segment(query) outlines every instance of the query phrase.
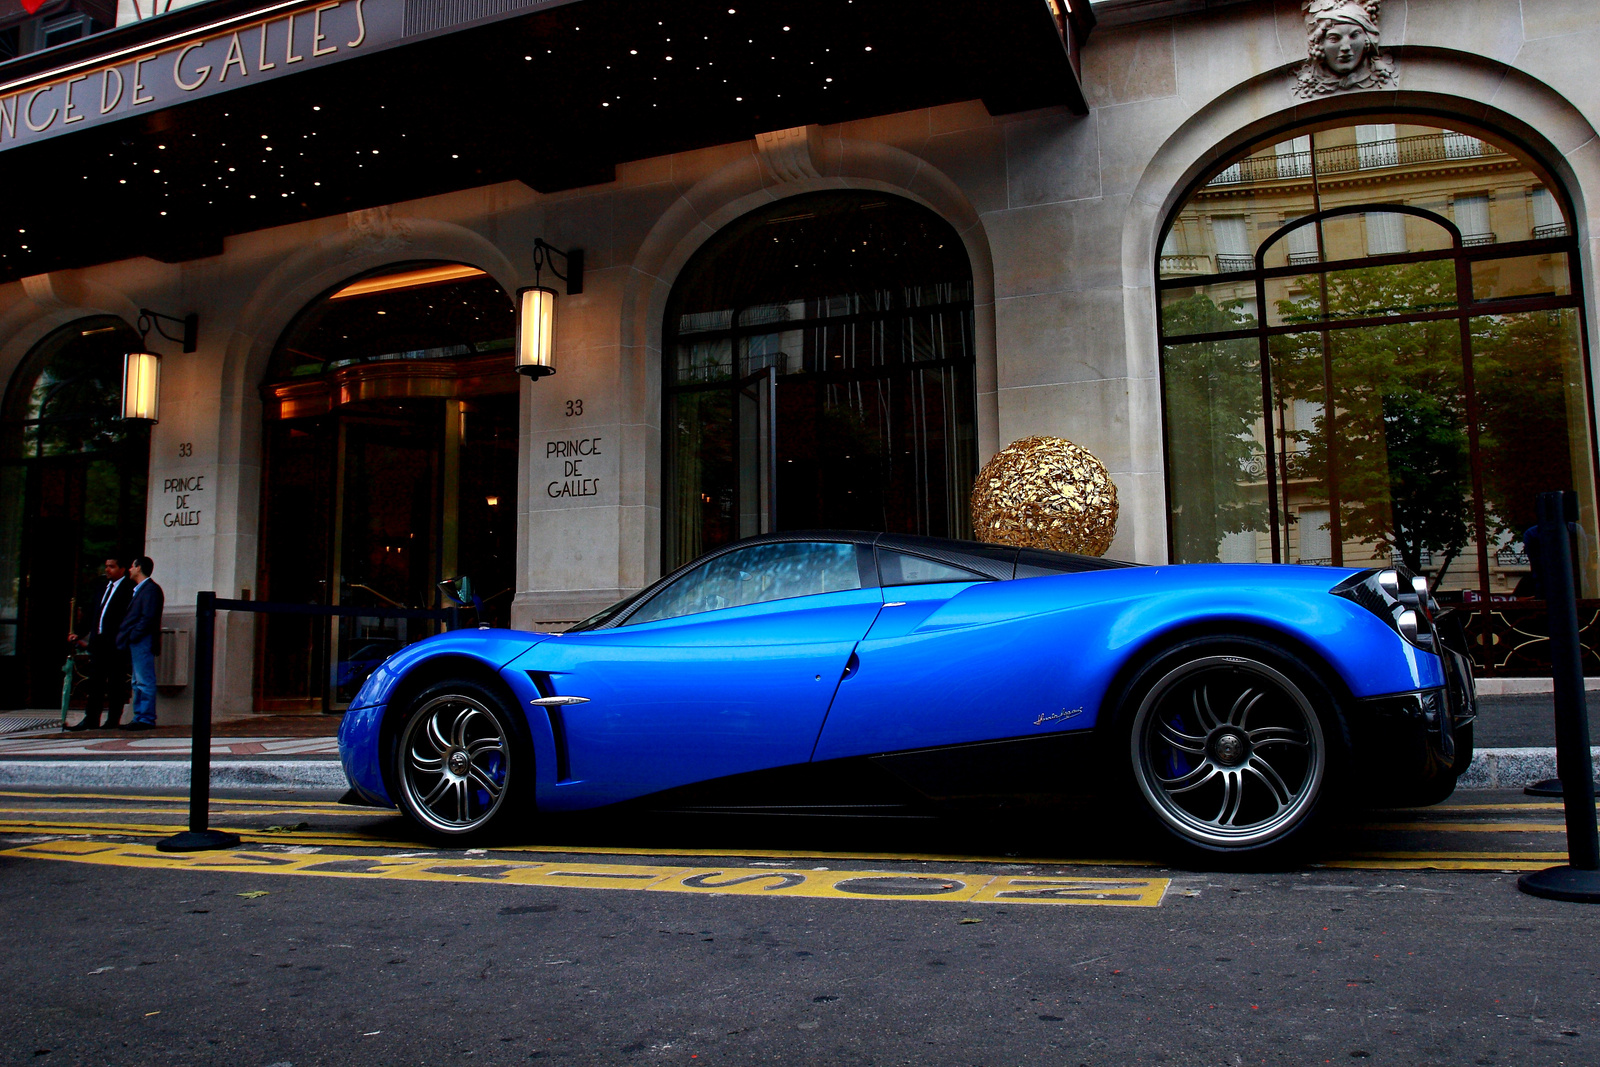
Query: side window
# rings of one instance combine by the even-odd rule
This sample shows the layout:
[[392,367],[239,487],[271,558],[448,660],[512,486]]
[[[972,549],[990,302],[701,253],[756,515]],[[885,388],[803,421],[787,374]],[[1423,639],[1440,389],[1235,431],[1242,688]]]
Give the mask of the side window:
[[960,581],[986,581],[991,579],[986,576],[955,566],[880,548],[877,555],[881,585],[885,587]]
[[861,588],[856,545],[827,543],[780,543],[754,546],[718,557],[688,573],[658,594],[624,625],[675,618],[709,611],[830,592]]

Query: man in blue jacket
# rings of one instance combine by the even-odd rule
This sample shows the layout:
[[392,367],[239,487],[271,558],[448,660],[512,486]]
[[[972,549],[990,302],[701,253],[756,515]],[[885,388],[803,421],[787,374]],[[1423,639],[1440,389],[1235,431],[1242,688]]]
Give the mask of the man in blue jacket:
[[160,651],[161,624],[164,605],[164,592],[150,578],[154,565],[150,556],[140,556],[133,559],[127,576],[134,581],[133,594],[116,637],[116,648],[126,650],[131,658],[133,681],[132,721],[119,727],[124,730],[149,730],[156,726],[156,691],[154,658]]

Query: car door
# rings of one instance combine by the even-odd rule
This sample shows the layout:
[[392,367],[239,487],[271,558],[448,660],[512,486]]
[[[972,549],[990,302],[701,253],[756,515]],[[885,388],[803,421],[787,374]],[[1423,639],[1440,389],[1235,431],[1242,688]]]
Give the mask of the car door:
[[995,651],[985,636],[975,642],[969,632],[953,638],[942,635],[931,639],[915,634],[919,625],[961,592],[992,580],[962,567],[881,548],[877,550],[884,606],[857,649],[859,669],[839,688],[814,751],[815,761],[976,740],[982,733],[968,686],[951,682],[970,670],[973,660],[993,662]]
[[564,777],[550,792],[551,807],[583,807],[617,801],[699,781],[807,761],[850,655],[882,607],[869,547],[827,542],[778,542],[718,555],[655,594],[618,627],[568,634],[542,643],[519,663],[549,695],[585,697],[587,702],[549,709],[558,746],[565,742]]

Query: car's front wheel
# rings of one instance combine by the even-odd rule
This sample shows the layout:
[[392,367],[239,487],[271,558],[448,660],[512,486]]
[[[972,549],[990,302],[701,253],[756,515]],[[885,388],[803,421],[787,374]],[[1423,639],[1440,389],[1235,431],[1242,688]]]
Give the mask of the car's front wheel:
[[531,760],[502,698],[489,688],[469,679],[441,682],[414,696],[399,727],[393,754],[393,767],[400,808],[425,830],[450,837],[472,837],[504,823],[532,777]]
[[1134,782],[1158,825],[1186,846],[1214,853],[1251,853],[1284,845],[1310,825],[1328,789],[1331,744],[1324,716],[1336,719],[1329,694],[1302,664],[1269,648],[1248,643],[1206,643],[1173,650],[1145,669],[1129,695],[1137,702],[1128,739]]

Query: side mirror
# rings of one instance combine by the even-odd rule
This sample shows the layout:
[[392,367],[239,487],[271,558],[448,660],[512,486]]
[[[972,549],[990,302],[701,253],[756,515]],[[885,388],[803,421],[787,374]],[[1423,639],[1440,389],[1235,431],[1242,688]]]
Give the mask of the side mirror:
[[470,576],[463,575],[458,577],[446,579],[438,583],[445,597],[459,606],[466,607],[476,607],[477,602],[474,594]]

